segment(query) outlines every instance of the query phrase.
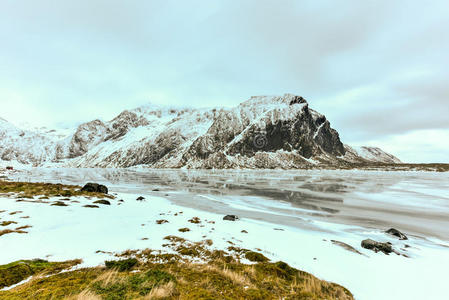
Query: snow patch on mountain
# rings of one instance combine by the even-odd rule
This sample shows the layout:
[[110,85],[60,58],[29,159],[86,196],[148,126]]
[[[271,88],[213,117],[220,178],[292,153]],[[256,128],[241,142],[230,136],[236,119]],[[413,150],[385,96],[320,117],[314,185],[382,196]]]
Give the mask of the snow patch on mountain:
[[309,108],[307,101],[302,97],[290,94],[279,96],[255,96],[233,108],[210,108],[200,109],[167,107],[154,105],[145,105],[132,110],[126,110],[110,121],[94,120],[80,125],[70,132],[51,131],[44,127],[33,130],[23,130],[0,118],[0,159],[6,161],[16,161],[20,163],[44,166],[57,165],[72,167],[120,167],[143,166],[159,168],[304,168],[325,165],[336,166],[349,163],[398,163],[398,159],[378,148],[371,147],[351,148],[341,142],[337,131],[331,128],[325,116]]

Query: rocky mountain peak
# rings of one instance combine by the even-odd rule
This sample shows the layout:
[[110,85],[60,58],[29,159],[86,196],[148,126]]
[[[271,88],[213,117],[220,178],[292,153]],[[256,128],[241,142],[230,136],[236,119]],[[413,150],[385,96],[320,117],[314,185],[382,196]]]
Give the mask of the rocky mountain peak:
[[98,119],[82,124],[68,137],[58,140],[28,131],[24,138],[20,136],[22,130],[9,130],[5,125],[0,133],[4,137],[0,142],[0,158],[7,160],[17,160],[23,163],[32,163],[36,165],[57,164],[72,167],[127,167],[139,165],[158,168],[308,168],[320,165],[330,165],[337,166],[350,163],[389,162],[398,162],[397,158],[376,148],[362,148],[358,150],[343,144],[337,131],[333,129],[325,116],[309,108],[309,104],[303,97],[292,94],[285,94],[281,96],[255,96],[232,108],[208,109],[176,108],[160,106],[150,104],[131,110],[125,110],[110,121],[104,122]]

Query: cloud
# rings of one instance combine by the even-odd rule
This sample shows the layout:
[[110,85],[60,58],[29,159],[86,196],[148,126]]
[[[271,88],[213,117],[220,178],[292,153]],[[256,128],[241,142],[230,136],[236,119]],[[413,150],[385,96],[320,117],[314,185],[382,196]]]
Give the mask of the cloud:
[[7,119],[50,125],[62,122],[78,122],[98,118],[109,119],[121,111],[146,103],[201,106],[234,106],[253,95],[295,93],[306,97],[313,108],[325,114],[346,142],[360,142],[409,134],[418,130],[448,130],[449,38],[445,31],[449,26],[449,2],[442,0],[424,4],[420,1],[292,1],[245,0],[211,1],[139,1],[135,0],[23,1],[4,0],[0,4],[0,92],[1,116]]
[[375,146],[380,147],[386,151],[394,154],[406,163],[447,163],[449,160],[449,129],[429,129],[427,130],[420,130],[410,131],[405,134],[397,135],[392,135],[383,138],[364,141],[363,145]]

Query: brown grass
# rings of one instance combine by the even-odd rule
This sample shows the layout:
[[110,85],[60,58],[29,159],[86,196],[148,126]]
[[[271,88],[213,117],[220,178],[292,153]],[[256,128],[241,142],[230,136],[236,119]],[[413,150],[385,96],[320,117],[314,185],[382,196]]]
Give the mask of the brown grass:
[[[67,199],[73,196],[90,196],[98,198],[108,198],[112,199],[116,197],[111,195],[100,193],[94,193],[82,191],[80,186],[59,184],[26,182],[17,182],[1,181],[0,179],[0,195],[11,197],[11,196],[22,199],[22,198],[31,199],[27,202],[45,203],[44,199],[49,199],[49,197],[63,197]],[[39,196],[39,199],[33,202],[34,196]]]
[[176,294],[175,283],[171,281],[167,283],[160,286],[158,286],[152,289],[151,292],[144,297],[145,300],[157,299],[168,298],[173,296]]
[[3,229],[5,230],[0,230],[0,236],[7,235],[5,234],[15,233],[24,234],[28,233],[28,232],[18,229]]
[[0,226],[7,226],[11,224],[17,224],[17,222],[13,221],[4,221],[0,223]]
[[[58,274],[49,277],[31,281],[8,291],[0,291],[0,299],[58,299],[69,296],[69,300],[126,299],[195,299],[199,300],[214,299],[277,299],[346,300],[353,299],[351,293],[339,285],[321,280],[307,273],[293,268],[282,262],[258,262],[249,266],[240,262],[249,250],[236,248],[227,251],[219,250],[209,250],[206,241],[194,243],[175,236],[167,236],[168,245],[178,254],[166,253],[150,249],[140,250],[129,250],[116,255],[122,259],[137,259],[137,264],[128,270],[119,271],[99,267],[82,269]],[[185,257],[181,252],[190,253]]]
[[[200,267],[201,270],[201,267],[208,271],[216,272],[229,279],[235,284],[241,285],[244,286],[251,286],[251,284],[248,275],[243,272],[237,272],[230,269],[224,263],[223,267],[219,267],[215,265],[205,265]],[[253,274],[255,273],[250,273]]]
[[75,296],[66,297],[65,299],[68,300],[102,300],[102,298],[94,293],[88,290],[83,290],[81,293]]

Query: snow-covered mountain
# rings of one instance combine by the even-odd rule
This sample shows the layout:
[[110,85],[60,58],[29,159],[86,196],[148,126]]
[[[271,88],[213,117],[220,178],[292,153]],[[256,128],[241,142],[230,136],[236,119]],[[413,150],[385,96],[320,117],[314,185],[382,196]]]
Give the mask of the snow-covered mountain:
[[199,109],[158,107],[150,105],[123,112],[107,123],[97,120],[82,124],[71,133],[64,135],[42,131],[22,130],[0,118],[0,159],[6,161],[16,161],[37,166],[57,165],[75,167],[129,167],[138,165],[156,168],[306,168],[320,166],[338,166],[367,163],[400,163],[399,159],[377,148],[371,147],[353,148],[341,142],[337,131],[331,128],[325,116],[311,109],[304,98],[289,94],[281,96],[263,96],[253,97],[234,108]]

